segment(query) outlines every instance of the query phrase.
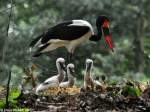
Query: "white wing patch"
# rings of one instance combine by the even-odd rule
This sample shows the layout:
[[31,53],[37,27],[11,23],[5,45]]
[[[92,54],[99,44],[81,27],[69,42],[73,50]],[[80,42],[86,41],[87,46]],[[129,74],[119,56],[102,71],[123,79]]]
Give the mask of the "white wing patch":
[[71,24],[67,26],[74,26],[72,25],[81,26],[88,26],[90,29],[93,35],[94,33],[93,29],[91,25],[88,21],[82,20],[71,20],[74,22]]
[[47,42],[50,43],[57,43],[62,44],[63,43],[67,43],[69,41],[65,40],[55,39],[51,39]]

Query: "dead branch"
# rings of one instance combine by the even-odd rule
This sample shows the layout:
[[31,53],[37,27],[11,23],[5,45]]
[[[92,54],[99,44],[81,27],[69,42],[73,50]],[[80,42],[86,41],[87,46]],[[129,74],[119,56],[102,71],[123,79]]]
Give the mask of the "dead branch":
[[11,71],[9,71],[8,79],[7,86],[6,101],[6,108],[10,107],[9,106],[9,100],[8,102],[9,98],[8,100],[9,96],[9,88],[11,77]]

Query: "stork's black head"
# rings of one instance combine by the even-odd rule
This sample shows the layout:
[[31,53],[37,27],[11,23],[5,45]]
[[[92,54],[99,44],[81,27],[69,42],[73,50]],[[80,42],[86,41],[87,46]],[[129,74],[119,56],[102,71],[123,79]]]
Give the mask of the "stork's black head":
[[113,46],[111,36],[109,29],[109,21],[108,17],[104,16],[99,16],[96,21],[96,25],[98,30],[98,32],[102,32],[105,38],[105,40],[111,50],[113,51]]
[[106,20],[109,22],[109,21],[108,17],[107,17],[103,15],[102,15],[98,17],[96,21],[96,25],[97,27],[101,27]]

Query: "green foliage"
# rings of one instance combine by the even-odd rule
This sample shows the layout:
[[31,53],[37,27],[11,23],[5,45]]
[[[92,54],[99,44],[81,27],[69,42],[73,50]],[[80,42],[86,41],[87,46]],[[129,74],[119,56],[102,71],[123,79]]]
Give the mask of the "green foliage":
[[149,59],[150,61],[150,43],[149,45],[150,41],[149,37],[148,37],[144,39],[144,49],[145,47],[144,52],[147,56],[146,61],[149,62],[149,65],[150,63]]
[[138,97],[141,95],[141,92],[139,88],[131,86],[126,86],[123,88],[123,92],[126,92],[128,95]]
[[[20,90],[19,90],[16,88],[12,88],[9,94],[8,101],[9,99],[9,106],[13,108],[19,108],[17,105],[17,100],[16,101],[16,97],[17,99],[20,94],[21,93]],[[0,102],[0,109],[2,109],[6,107],[6,99],[4,98],[5,99],[1,99]]]
[[5,100],[0,100],[0,109],[4,109],[6,104]]
[[16,99],[20,94],[21,93],[18,89],[15,88],[11,89],[11,90],[9,94],[9,98],[8,99],[11,107],[14,108],[18,108],[17,104],[17,100]]
[[109,80],[108,84],[111,85],[115,85],[119,82],[116,80]]
[[23,74],[23,69],[21,67],[14,65],[13,65],[11,69],[12,73],[11,82],[12,86],[14,84],[19,85],[21,83],[22,77],[24,73]]
[[83,85],[83,80],[77,80],[75,85],[78,87],[82,87],[80,86]]
[[9,96],[9,100],[11,101],[15,101],[13,100],[15,99],[20,95],[21,91],[16,88],[12,88],[14,89],[11,89]]

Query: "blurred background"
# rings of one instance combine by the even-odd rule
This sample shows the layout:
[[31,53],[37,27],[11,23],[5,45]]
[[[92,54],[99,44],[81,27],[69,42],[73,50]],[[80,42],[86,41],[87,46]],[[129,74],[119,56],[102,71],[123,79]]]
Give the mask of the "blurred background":
[[[8,75],[8,70],[12,70],[12,74],[11,85],[19,85],[24,74],[23,70],[31,67],[33,63],[37,65],[36,71],[34,69],[34,73],[38,78],[38,82],[41,82],[52,75],[56,74],[56,70],[55,61],[58,57],[62,57],[67,58],[67,50],[64,48],[60,48],[54,51],[45,54],[37,58],[31,58],[31,54],[29,51],[29,45],[32,40],[43,32],[50,27],[60,22],[73,19],[82,19],[86,20],[90,22],[94,28],[96,33],[95,24],[96,18],[100,15],[105,15],[109,17],[110,21],[110,28],[115,48],[115,53],[113,54],[111,53],[105,43],[103,38],[97,43],[91,42],[89,41],[76,49],[75,57],[73,61],[76,67],[76,76],[78,80],[77,84],[79,85],[83,80],[83,75],[85,68],[85,59],[90,58],[94,60],[93,77],[104,75],[111,81],[116,81],[120,80],[125,77],[131,79],[139,81],[146,82],[150,77],[150,10],[150,0],[94,0],[12,0],[12,5],[10,0],[0,0],[0,85],[6,84],[7,79]],[[12,9],[9,31],[7,36],[7,29],[9,21],[9,15],[11,7],[12,6]]]

